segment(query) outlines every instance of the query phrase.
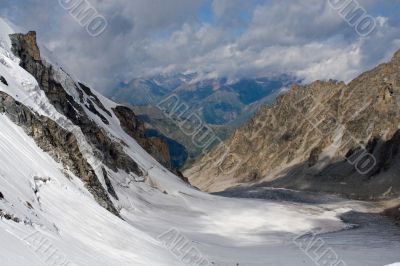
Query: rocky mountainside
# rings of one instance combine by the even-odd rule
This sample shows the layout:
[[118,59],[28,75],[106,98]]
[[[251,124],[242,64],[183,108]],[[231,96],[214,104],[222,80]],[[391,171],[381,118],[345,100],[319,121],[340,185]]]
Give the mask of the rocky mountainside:
[[[15,55],[21,59],[20,66],[30,73],[35,79],[39,81],[39,85],[48,98],[58,111],[69,119],[77,126],[81,128],[84,134],[94,146],[98,148],[103,157],[103,161],[111,168],[120,167],[128,171],[135,171],[135,163],[126,158],[127,156],[123,154],[121,144],[113,141],[106,136],[106,132],[97,125],[86,115],[82,107],[83,104],[91,113],[95,115],[106,125],[110,124],[108,120],[113,116],[111,112],[107,110],[103,104],[90,88],[81,83],[74,84],[73,88],[64,88],[60,81],[59,75],[69,75],[65,73],[57,73],[53,67],[41,59],[40,52],[36,42],[36,32],[30,32],[26,34],[14,34],[10,36],[12,43],[12,50]],[[130,108],[123,106],[116,106],[112,110],[115,116],[120,120],[121,126],[128,134],[134,138],[152,155],[168,168],[171,165],[169,156],[168,147],[161,139],[155,138],[145,138],[145,132],[144,123],[138,120],[135,114]],[[78,94],[79,98],[75,99],[70,93]]]
[[[110,125],[110,121],[115,118],[119,121],[121,128],[130,136],[136,140],[142,147],[167,168],[172,168],[167,144],[158,137],[146,138],[144,123],[138,120],[133,111],[128,107],[117,105],[108,110],[96,94],[89,88],[83,84],[74,82],[62,69],[57,70],[51,65],[42,60],[36,41],[36,32],[30,32],[26,34],[14,34],[10,35],[13,54],[20,59],[19,65],[34,77],[38,82],[40,89],[58,112],[66,117],[80,134],[88,141],[96,157],[113,172],[121,170],[139,176],[143,176],[143,171],[135,161],[124,152],[125,143],[110,136],[108,132],[97,123],[93,116],[104,126]],[[34,94],[26,96],[22,99],[16,99],[4,92],[0,92],[0,111],[5,114],[14,122],[24,128],[28,135],[32,137],[42,149],[52,154],[57,160],[68,166],[68,169],[84,181],[88,189],[102,206],[115,214],[119,215],[101,184],[100,180],[105,180],[109,194],[116,197],[114,190],[107,176],[107,171],[103,167],[101,172],[102,178],[98,177],[92,167],[83,156],[75,136],[51,120],[38,114],[21,104]]]
[[[168,149],[164,141],[156,137],[146,138],[144,125],[131,109],[113,102],[75,80],[56,64],[43,57],[36,41],[36,33],[19,34],[4,20],[0,18],[0,212],[0,237],[3,241],[0,245],[0,265],[101,265],[182,265],[167,250],[150,235],[151,229],[147,233],[126,222],[139,213],[150,211],[149,200],[154,200],[153,207],[162,211],[154,202],[172,205],[169,194],[193,191],[186,183],[169,171],[170,161]],[[149,258],[148,254],[158,254],[157,258]]]
[[[391,61],[361,75],[348,84],[335,81],[318,81],[305,86],[295,86],[287,93],[278,97],[277,102],[274,106],[261,108],[253,118],[234,133],[232,137],[213,151],[200,159],[185,174],[195,186],[208,191],[220,191],[240,185],[271,186],[305,190],[338,193],[357,198],[375,199],[395,196],[400,194],[400,159],[399,154],[400,134],[399,130],[400,120],[400,52],[397,52]],[[216,157],[222,163],[216,164]]]

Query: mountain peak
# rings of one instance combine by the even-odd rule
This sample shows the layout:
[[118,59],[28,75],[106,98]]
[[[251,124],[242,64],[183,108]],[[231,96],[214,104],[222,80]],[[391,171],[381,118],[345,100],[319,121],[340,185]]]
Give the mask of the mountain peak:
[[18,42],[14,42],[20,44],[17,46],[13,47],[14,51],[15,54],[20,55],[22,50],[27,55],[31,57],[36,61],[40,61],[41,57],[39,48],[37,44],[36,33],[35,31],[30,31],[26,34],[11,34],[10,37],[13,40],[18,40]]

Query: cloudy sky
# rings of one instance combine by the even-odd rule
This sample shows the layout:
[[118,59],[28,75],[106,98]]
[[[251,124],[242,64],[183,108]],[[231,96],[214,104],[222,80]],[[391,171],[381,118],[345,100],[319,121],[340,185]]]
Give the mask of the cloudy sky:
[[[360,37],[354,26],[349,25],[343,17],[329,3],[343,0],[111,0],[0,0],[0,14],[26,30],[37,30],[39,39],[75,77],[101,91],[115,88],[116,84],[129,81],[134,78],[162,73],[187,72],[198,72],[204,77],[227,77],[231,79],[289,73],[304,79],[308,82],[317,79],[326,79],[333,78],[347,81],[363,71],[391,57],[394,51],[400,48],[400,0],[358,0],[358,2],[377,23],[375,30],[366,37]],[[108,21],[108,26],[100,36],[92,37],[61,4],[70,4],[76,1],[87,1]]]

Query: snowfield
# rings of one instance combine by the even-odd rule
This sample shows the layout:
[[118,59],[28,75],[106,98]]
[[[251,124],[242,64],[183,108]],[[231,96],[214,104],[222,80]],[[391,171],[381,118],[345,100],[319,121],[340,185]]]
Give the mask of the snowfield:
[[[390,264],[400,260],[400,234],[397,228],[384,218],[373,215],[355,215],[351,221],[343,221],[340,216],[351,211],[362,213],[373,210],[373,206],[363,203],[343,200],[318,204],[265,200],[229,198],[205,194],[189,186],[163,167],[141,148],[139,144],[124,132],[115,116],[110,121],[110,125],[106,125],[85,107],[88,116],[107,131],[109,135],[126,143],[125,152],[134,159],[146,174],[146,182],[136,182],[132,176],[122,171],[115,173],[109,169],[110,179],[120,200],[112,199],[123,219],[118,218],[100,206],[79,179],[39,148],[25,132],[4,115],[0,114],[0,191],[4,197],[0,202],[0,208],[4,214],[12,215],[12,220],[0,218],[0,266],[41,266],[45,265],[108,266],[163,266],[196,265],[232,265],[250,266],[273,265],[323,265],[312,256],[311,249],[306,253],[296,243],[297,237],[312,231],[318,233],[318,239],[323,239],[325,249],[331,248],[347,266],[377,266]],[[86,157],[100,175],[99,161],[93,156],[90,146],[81,132],[52,106],[34,78],[19,66],[19,59],[12,55],[8,35],[14,31],[8,22],[0,19],[0,73],[10,85],[0,84],[0,90],[7,93],[33,110],[56,121],[59,125],[75,134]],[[76,82],[59,68],[57,77],[71,95],[75,97],[73,86]],[[96,94],[110,112],[116,104],[100,95]],[[354,228],[353,222],[362,225]]]

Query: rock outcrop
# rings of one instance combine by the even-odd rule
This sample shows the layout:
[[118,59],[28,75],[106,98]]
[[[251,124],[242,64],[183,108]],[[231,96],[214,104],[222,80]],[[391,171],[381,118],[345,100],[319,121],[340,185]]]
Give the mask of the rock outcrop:
[[81,152],[77,141],[73,133],[67,131],[61,127],[55,122],[48,118],[36,114],[20,103],[16,101],[10,96],[3,92],[0,92],[0,113],[6,114],[9,119],[19,126],[23,128],[26,133],[31,136],[38,146],[54,158],[58,162],[62,163],[62,165],[83,181],[86,187],[91,193],[99,204],[119,217],[119,214],[101,184],[95,172],[83,156]]
[[192,184],[204,190],[219,191],[239,185],[259,185],[338,193],[356,198],[371,199],[392,197],[400,195],[400,158],[398,153],[399,147],[400,105],[400,50],[391,61],[361,75],[348,84],[335,81],[318,81],[306,86],[295,86],[287,93],[279,97],[275,105],[262,107],[251,121],[237,130],[231,138],[199,160],[189,169],[185,171]]
[[8,86],[8,83],[6,79],[2,76],[0,76],[0,83],[1,81],[4,85]]
[[[122,146],[109,138],[102,129],[87,116],[81,105],[84,104],[88,110],[100,118],[104,124],[109,125],[109,120],[112,116],[111,112],[107,110],[97,96],[93,93],[89,87],[81,83],[76,84],[75,89],[79,95],[80,103],[76,102],[74,98],[68,94],[61,84],[55,80],[53,67],[44,63],[40,57],[40,53],[36,43],[36,32],[30,32],[27,34],[15,34],[10,36],[12,41],[14,54],[22,59],[20,65],[30,73],[38,80],[40,87],[59,112],[63,114],[68,118],[76,125],[80,127],[85,135],[89,140],[99,151],[104,163],[111,169],[115,171],[121,169],[127,172],[132,172],[138,175],[142,175],[141,171],[135,162],[123,152]],[[113,110],[115,114],[119,119],[123,128],[127,133],[138,141],[141,146],[166,167],[171,168],[171,164],[169,156],[168,146],[159,138],[146,138],[144,134],[144,124],[138,120],[136,116],[132,110],[123,106],[118,106]]]
[[[55,78],[55,73],[51,65],[47,65],[40,57],[40,53],[36,43],[36,32],[30,32],[27,34],[16,34],[10,35],[12,43],[12,50],[15,55],[21,59],[20,66],[30,73],[38,82],[40,87],[45,93],[49,100],[60,113],[64,115],[80,128],[88,140],[97,151],[97,155],[103,162],[108,167],[114,171],[123,170],[129,173],[132,172],[138,175],[142,175],[142,172],[136,163],[123,151],[123,147],[118,143],[110,139],[102,128],[89,118],[80,104],[87,104],[89,110],[96,110],[94,107],[93,98],[95,103],[99,102],[97,98],[94,98],[90,90],[84,86],[82,90],[77,85],[75,88],[83,102],[83,93],[87,93],[88,99],[84,102],[78,103],[64,88]],[[101,115],[102,121],[107,124],[105,116]],[[105,109],[103,105],[99,105],[99,109]],[[95,114],[100,115],[97,111]]]
[[[66,73],[62,70],[56,69],[42,59],[36,40],[36,33],[32,31],[26,34],[10,34],[13,54],[21,59],[19,65],[34,77],[50,102],[58,112],[70,120],[72,124],[80,129],[91,148],[90,155],[95,157],[104,165],[99,169],[94,169],[88,162],[87,156],[83,154],[77,141],[75,134],[64,129],[55,122],[48,118],[40,116],[5,93],[0,93],[0,111],[8,115],[12,121],[23,128],[36,142],[41,148],[82,180],[99,204],[119,217],[118,213],[109,196],[119,200],[108,173],[104,166],[115,173],[121,170],[128,174],[136,176],[142,176],[145,169],[141,169],[137,163],[124,151],[124,143],[110,136],[105,129],[115,116],[119,119],[121,126],[131,137],[135,139],[153,156],[166,166],[170,168],[170,161],[168,147],[163,141],[157,138],[147,138],[144,133],[145,131],[143,123],[138,120],[133,111],[126,107],[118,106],[112,110],[108,110],[96,94],[87,86],[81,83],[77,83]],[[97,116],[102,122],[95,121]],[[99,179],[97,175],[102,175],[103,179]],[[100,181],[104,179],[104,185]]]
[[141,146],[160,163],[167,168],[172,170],[171,159],[169,154],[169,150],[168,146],[162,139],[155,137],[148,138],[145,134],[145,126],[143,122],[137,119],[136,115],[129,107],[123,106],[116,106],[113,111],[119,120],[122,128],[125,132],[133,138],[136,139]]

